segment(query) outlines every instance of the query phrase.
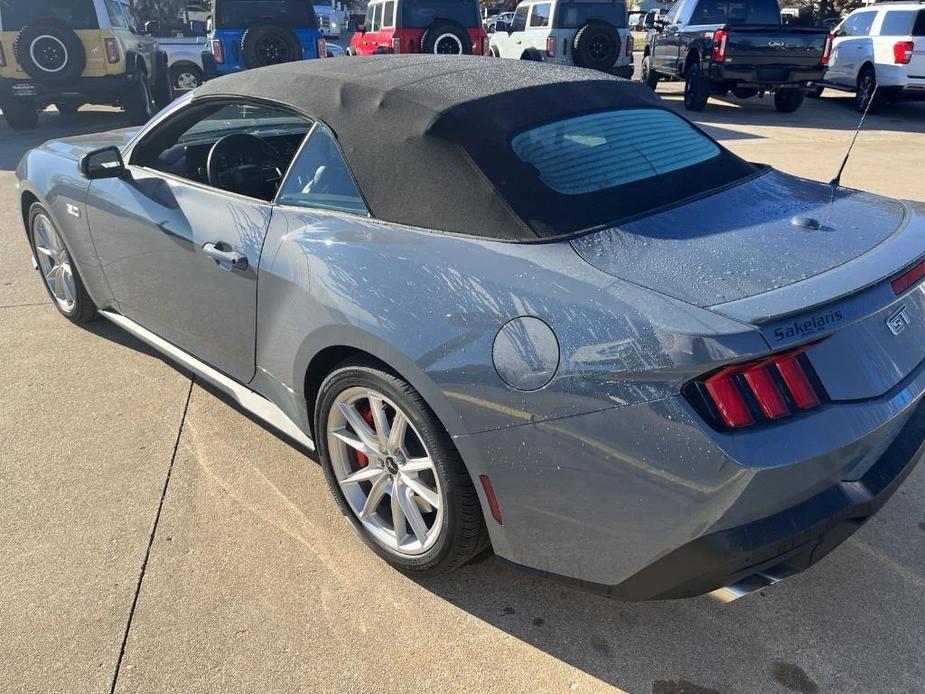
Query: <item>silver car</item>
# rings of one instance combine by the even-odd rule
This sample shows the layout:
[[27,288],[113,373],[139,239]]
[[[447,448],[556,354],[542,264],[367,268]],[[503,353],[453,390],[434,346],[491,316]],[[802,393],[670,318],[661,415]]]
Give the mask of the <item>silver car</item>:
[[885,502],[918,460],[925,437],[925,207],[794,177],[743,161],[665,106],[648,88],[595,72],[526,62],[429,55],[373,57],[279,65],[210,81],[140,129],[54,141],[27,153],[17,170],[26,235],[50,297],[62,314],[77,323],[102,315],[155,347],[309,450],[315,449],[334,496],[362,539],[391,565],[414,575],[453,569],[490,548],[501,561],[621,599],[677,598],[712,592],[734,598],[807,568],[849,536]]

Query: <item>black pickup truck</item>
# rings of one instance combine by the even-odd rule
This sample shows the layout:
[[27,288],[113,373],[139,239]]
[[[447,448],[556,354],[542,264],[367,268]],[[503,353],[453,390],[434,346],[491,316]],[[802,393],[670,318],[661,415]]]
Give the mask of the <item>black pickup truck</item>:
[[825,29],[782,24],[777,0],[678,0],[666,16],[647,35],[642,65],[642,80],[654,89],[660,79],[685,79],[684,102],[688,110],[701,111],[711,94],[725,95],[730,91],[741,99],[773,91],[775,107],[782,112],[793,112],[801,105],[805,93],[812,90],[815,82],[822,79],[831,51],[831,38]]

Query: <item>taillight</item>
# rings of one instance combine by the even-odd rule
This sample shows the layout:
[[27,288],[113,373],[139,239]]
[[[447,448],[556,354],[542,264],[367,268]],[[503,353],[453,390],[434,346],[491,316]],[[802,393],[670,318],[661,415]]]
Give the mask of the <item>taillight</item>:
[[120,53],[117,41],[113,38],[105,38],[105,46],[106,56],[108,63],[118,63],[120,59]]
[[914,49],[914,42],[910,41],[901,41],[894,44],[893,48],[894,62],[896,64],[906,64],[910,63]]
[[397,54],[401,53],[401,38],[391,38],[391,49],[392,53]]
[[828,66],[830,62],[832,50],[833,42],[833,34],[827,34],[824,43],[823,52],[821,58],[821,65]]
[[5,55],[2,44],[0,44],[0,68],[5,67],[6,67],[6,60]]
[[212,53],[216,63],[221,64],[225,63],[225,58],[223,44],[221,39],[211,39],[211,47]]
[[925,275],[925,261],[921,261],[911,268],[907,270],[891,281],[891,288],[896,296],[921,280]]
[[625,52],[625,57],[631,57],[633,53],[634,49],[634,39],[631,34],[627,36]]
[[705,377],[687,384],[684,389],[685,395],[709,422],[718,428],[741,428],[788,417],[799,411],[817,408],[827,397],[806,355],[804,346],[752,362],[725,367]]
[[712,53],[711,57],[713,62],[722,63],[725,59],[725,55],[727,36],[727,32],[722,29],[714,31],[713,40]]
[[327,58],[326,42],[323,37],[316,38],[316,49],[318,58]]
[[546,38],[546,52],[549,57],[555,57],[556,53],[556,37],[550,36]]

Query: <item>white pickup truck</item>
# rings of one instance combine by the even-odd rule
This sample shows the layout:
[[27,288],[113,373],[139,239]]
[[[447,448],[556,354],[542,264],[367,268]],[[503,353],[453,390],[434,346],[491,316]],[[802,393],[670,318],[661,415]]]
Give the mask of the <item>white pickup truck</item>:
[[499,20],[489,27],[490,41],[490,54],[494,57],[540,61],[601,70],[628,79],[633,75],[633,40],[627,25],[627,10],[623,0],[525,0],[516,7],[512,21],[508,24]]
[[174,35],[163,35],[158,31],[157,36],[158,47],[167,54],[168,70],[174,92],[183,92],[194,89],[203,83],[202,52],[208,48],[205,22],[194,20],[189,22],[182,34],[178,32]]

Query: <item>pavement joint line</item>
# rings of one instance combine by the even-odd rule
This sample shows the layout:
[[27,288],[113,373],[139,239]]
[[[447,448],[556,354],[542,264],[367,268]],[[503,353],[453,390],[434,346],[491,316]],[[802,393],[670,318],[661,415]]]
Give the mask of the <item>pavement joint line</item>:
[[22,304],[4,305],[0,305],[0,309],[7,309],[29,307],[33,307],[44,306],[48,304],[47,300],[42,302],[30,303]]
[[161,493],[159,502],[140,571],[115,667],[110,694],[114,694],[116,689],[127,644],[148,563],[150,557],[163,508],[187,415],[195,380],[195,374],[190,379],[189,386],[173,450]]

